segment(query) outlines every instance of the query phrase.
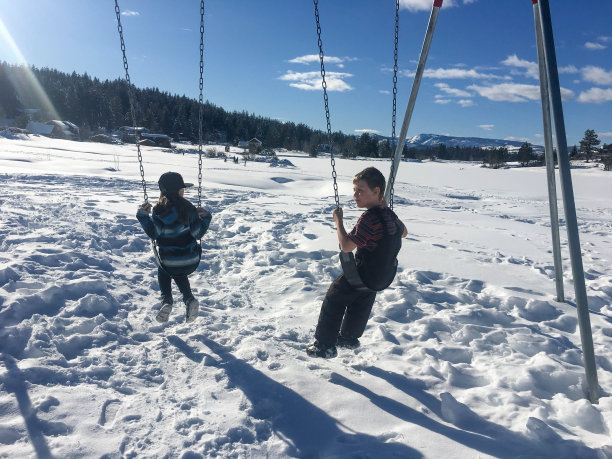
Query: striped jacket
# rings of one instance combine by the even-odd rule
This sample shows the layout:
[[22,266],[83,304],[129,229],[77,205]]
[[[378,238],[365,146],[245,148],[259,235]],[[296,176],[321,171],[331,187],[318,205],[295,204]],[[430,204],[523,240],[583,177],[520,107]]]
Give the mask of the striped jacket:
[[212,216],[208,214],[201,219],[194,208],[189,217],[189,226],[179,219],[177,209],[173,208],[168,215],[162,217],[153,212],[152,218],[145,210],[139,209],[136,216],[148,236],[157,241],[161,261],[164,267],[179,270],[197,265],[200,260],[200,248],[197,242],[206,232],[210,224]]

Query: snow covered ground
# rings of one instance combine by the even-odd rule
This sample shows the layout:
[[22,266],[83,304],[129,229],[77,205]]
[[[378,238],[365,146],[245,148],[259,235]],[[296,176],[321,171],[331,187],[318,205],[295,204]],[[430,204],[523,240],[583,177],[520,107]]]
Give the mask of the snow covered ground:
[[[166,326],[154,322],[159,305],[156,269],[148,241],[134,215],[143,198],[135,147],[54,140],[34,136],[0,141],[0,457],[181,457],[403,457],[612,457],[612,175],[590,167],[572,169],[601,395],[598,406],[585,400],[585,378],[567,247],[563,241],[566,304],[556,302],[544,168],[490,170],[468,163],[401,163],[394,208],[408,228],[395,283],[379,295],[359,349],[341,350],[334,360],[311,359],[305,355],[328,284],[339,272],[329,160],[290,152],[281,155],[295,167],[272,167],[268,164],[204,159],[203,203],[214,214],[210,230],[203,240],[204,255],[191,283],[203,307],[195,323],[184,324],[184,306],[179,302]],[[197,156],[143,147],[150,200],[156,200],[158,175],[169,170],[181,172],[187,181],[197,182]],[[340,190],[348,227],[353,225],[361,212],[352,204],[352,175],[372,162],[337,159]],[[186,195],[195,203],[198,190],[191,188]],[[389,162],[375,162],[386,176]]]

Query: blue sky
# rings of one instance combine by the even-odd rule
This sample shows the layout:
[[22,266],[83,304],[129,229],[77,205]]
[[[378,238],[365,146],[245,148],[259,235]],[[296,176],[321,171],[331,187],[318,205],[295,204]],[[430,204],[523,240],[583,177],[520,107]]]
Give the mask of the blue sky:
[[[445,0],[440,14],[427,65],[408,135],[429,133],[527,140],[541,145],[542,124],[537,75],[533,11],[531,0]],[[313,3],[308,0],[208,0],[206,4],[205,43],[205,99],[219,106],[286,121],[301,122],[318,129],[325,129],[322,92],[318,80],[319,64],[307,56],[318,53]],[[389,136],[391,129],[394,0],[320,0],[319,6],[330,91],[329,95],[332,129],[350,133],[372,131]],[[124,76],[113,2],[93,0],[0,0],[0,60],[28,64],[112,79]],[[612,143],[612,2],[582,2],[566,0],[550,0],[561,83],[565,93],[564,110],[569,145],[579,142],[587,128],[596,130],[603,142]],[[197,98],[199,73],[199,1],[121,0],[122,19],[132,82],[139,87],[156,87],[165,91]],[[401,0],[398,99],[398,131],[402,121],[431,8],[431,0]]]

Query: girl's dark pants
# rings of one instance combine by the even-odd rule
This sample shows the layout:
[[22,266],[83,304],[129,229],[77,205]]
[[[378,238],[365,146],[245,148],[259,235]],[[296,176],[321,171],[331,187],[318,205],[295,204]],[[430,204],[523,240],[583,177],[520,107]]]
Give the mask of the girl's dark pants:
[[328,290],[322,305],[315,333],[315,339],[325,345],[335,345],[339,333],[346,338],[360,338],[364,331],[376,297],[376,292],[360,292],[352,288],[342,273],[338,278],[333,281]]
[[171,282],[173,278],[182,295],[185,302],[193,297],[193,295],[190,287],[190,283],[187,275],[170,274],[165,270],[158,267],[158,280],[160,288],[162,300],[162,303],[173,303]]

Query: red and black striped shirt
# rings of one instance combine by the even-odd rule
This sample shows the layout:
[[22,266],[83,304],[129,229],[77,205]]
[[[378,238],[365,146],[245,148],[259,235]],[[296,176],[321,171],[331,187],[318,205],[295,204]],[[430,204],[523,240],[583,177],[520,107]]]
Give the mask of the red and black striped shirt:
[[[384,237],[384,228],[374,209],[369,209],[361,215],[357,223],[348,236],[357,246],[358,248],[372,250],[378,246],[378,242]],[[381,208],[384,219],[390,235],[394,235],[398,230],[403,232],[404,226],[393,212],[387,207]]]

